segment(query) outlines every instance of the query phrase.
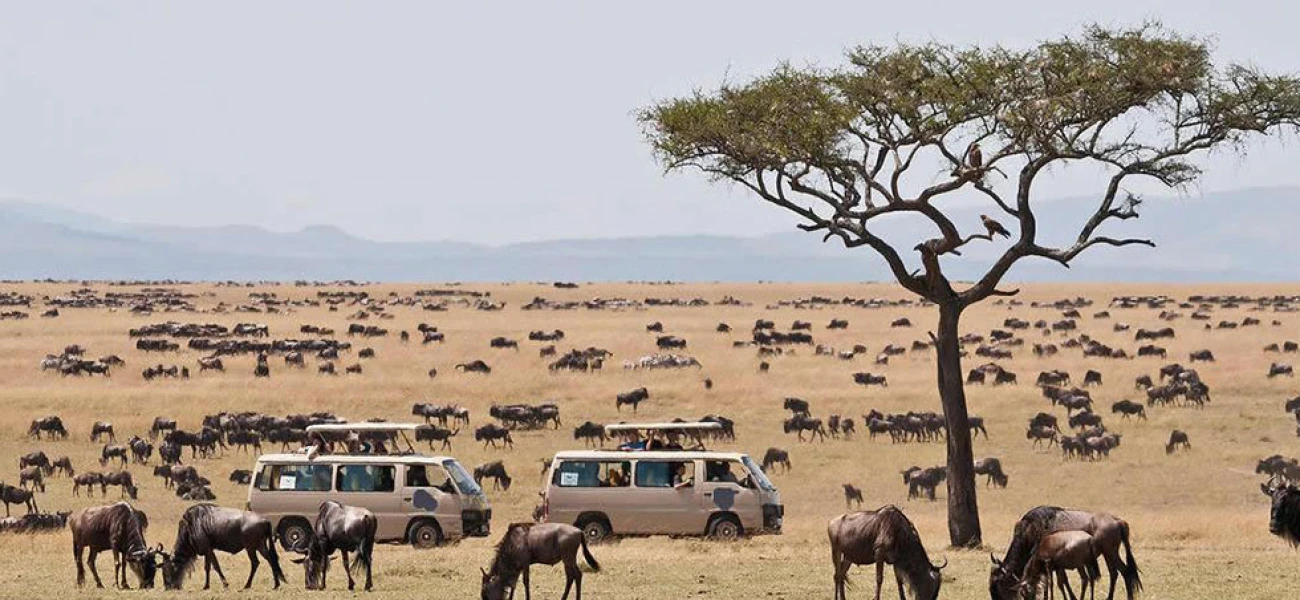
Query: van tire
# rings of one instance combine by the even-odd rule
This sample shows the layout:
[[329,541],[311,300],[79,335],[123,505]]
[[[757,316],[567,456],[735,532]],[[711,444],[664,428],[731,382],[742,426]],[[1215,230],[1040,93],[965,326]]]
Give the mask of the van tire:
[[608,520],[604,515],[598,514],[582,515],[575,524],[582,532],[588,544],[592,544],[604,542],[610,538],[612,530]]
[[286,551],[297,551],[305,548],[312,535],[312,529],[310,524],[306,519],[299,517],[289,517],[281,520],[277,528],[277,534],[281,547]]
[[443,544],[444,540],[443,534],[440,527],[436,521],[429,519],[417,519],[412,522],[408,529],[408,533],[407,538],[412,547],[418,549],[429,549],[434,548]]
[[733,541],[737,540],[744,535],[744,529],[740,522],[734,515],[728,514],[716,516],[711,520],[706,532],[710,538],[721,541]]

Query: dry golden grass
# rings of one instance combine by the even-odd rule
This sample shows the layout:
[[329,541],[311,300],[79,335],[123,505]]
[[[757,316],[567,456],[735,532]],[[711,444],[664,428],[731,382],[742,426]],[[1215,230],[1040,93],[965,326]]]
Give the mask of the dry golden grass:
[[[395,333],[372,343],[378,354],[361,376],[318,377],[312,369],[292,372],[273,359],[271,380],[254,381],[250,356],[227,360],[227,375],[197,374],[194,351],[161,358],[136,352],[125,330],[150,322],[267,322],[275,338],[294,337],[305,322],[345,329],[347,309],[303,308],[279,315],[161,314],[145,317],[99,309],[65,310],[60,318],[0,322],[0,478],[17,479],[16,456],[40,448],[52,456],[69,455],[80,470],[95,469],[99,447],[86,441],[93,420],[112,420],[121,439],[144,432],[155,415],[173,416],[187,429],[215,411],[253,410],[279,414],[327,409],[351,419],[408,420],[412,402],[456,402],[471,408],[474,425],[484,424],[491,403],[555,399],[566,421],[561,431],[519,433],[514,451],[483,450],[463,431],[451,453],[469,466],[503,457],[518,482],[508,493],[492,493],[495,532],[511,521],[526,520],[537,497],[539,460],[574,446],[569,428],[586,419],[609,422],[633,417],[615,412],[613,395],[644,384],[652,393],[637,419],[658,420],[721,413],[738,420],[738,449],[757,456],[772,445],[790,449],[795,470],[775,477],[787,507],[786,534],[725,545],[700,540],[632,539],[594,549],[605,570],[585,579],[590,598],[796,598],[831,596],[825,522],[845,509],[839,484],[850,481],[864,490],[868,506],[899,504],[916,523],[934,558],[950,558],[942,598],[986,598],[987,553],[946,550],[945,503],[908,500],[898,472],[910,465],[941,465],[943,444],[892,445],[885,439],[802,444],[780,433],[780,398],[792,394],[811,400],[815,413],[859,416],[868,411],[938,410],[931,356],[907,354],[885,368],[868,364],[881,346],[921,339],[934,319],[931,309],[765,309],[776,300],[810,296],[902,297],[896,287],[881,285],[593,285],[566,291],[530,283],[500,286],[467,286],[509,303],[505,311],[489,313],[456,308],[442,314],[394,307],[395,320],[378,322]],[[985,417],[991,438],[976,440],[976,456],[1000,456],[1012,482],[1008,490],[980,490],[985,545],[1001,555],[1018,515],[1041,503],[1110,511],[1130,521],[1149,598],[1273,598],[1293,596],[1291,576],[1300,557],[1267,531],[1267,501],[1258,491],[1254,460],[1274,453],[1297,454],[1294,421],[1281,410],[1282,399],[1296,394],[1294,380],[1263,377],[1271,357],[1259,351],[1268,342],[1300,338],[1300,320],[1281,314],[1282,327],[1268,327],[1269,313],[1262,328],[1206,332],[1187,318],[1177,322],[1178,339],[1165,343],[1176,361],[1192,349],[1211,348],[1220,362],[1198,368],[1215,392],[1206,409],[1155,408],[1147,422],[1105,419],[1124,441],[1108,462],[1063,462],[1057,451],[1033,450],[1023,434],[1026,418],[1049,407],[1030,383],[1039,370],[1062,367],[1079,378],[1087,367],[1103,371],[1107,383],[1093,394],[1104,411],[1120,398],[1140,399],[1130,384],[1136,375],[1154,372],[1162,360],[1087,361],[1071,350],[1054,359],[1036,359],[1026,348],[1005,364],[1025,382],[1018,387],[969,389],[971,412]],[[422,553],[400,546],[381,546],[376,559],[376,596],[477,597],[478,569],[488,561],[495,536]],[[75,590],[69,533],[0,538],[0,597],[50,596]],[[1021,295],[1025,302],[1083,295],[1097,302],[1081,322],[1084,332],[1132,351],[1132,335],[1110,333],[1113,320],[1149,327],[1159,323],[1152,310],[1113,310],[1112,322],[1088,318],[1115,294],[1196,293],[1297,294],[1297,286],[1091,286],[1028,286]],[[783,330],[795,319],[813,321],[816,340],[840,348],[866,343],[871,355],[848,362],[812,355],[811,349],[773,360],[772,372],[760,376],[754,350],[731,348],[757,317],[774,319]],[[530,329],[566,330],[560,349],[597,345],[615,351],[615,359],[602,374],[548,374],[534,344],[525,341],[520,352],[488,349],[487,339],[499,335],[524,339]],[[730,293],[752,306],[605,311],[524,312],[518,306],[539,295],[550,299],[700,297],[714,301]],[[623,371],[620,361],[654,351],[643,325],[656,320],[687,340],[705,369],[676,372]],[[84,344],[92,356],[117,352],[129,362],[109,379],[63,378],[37,370],[38,359],[71,343]],[[133,468],[142,488],[139,504],[151,517],[149,540],[170,546],[184,506],[142,468]],[[232,469],[250,467],[253,456],[231,453],[199,464],[224,505],[243,506],[245,491],[224,479]],[[967,312],[964,330],[985,333],[1008,316],[1054,319],[1052,309],[993,307],[990,303]],[[67,442],[33,442],[24,435],[31,418],[58,413],[73,432]],[[56,478],[38,502],[47,510],[74,509],[102,501],[71,497],[71,482]],[[435,324],[449,336],[446,345],[400,344],[395,332],[423,321]],[[143,381],[138,371],[159,360],[190,365],[195,375],[190,381]],[[290,565],[291,588],[272,595],[264,572],[244,597],[302,597],[302,571]],[[214,295],[198,298],[200,308],[247,301],[247,289],[185,287]],[[564,579],[558,571],[536,570],[533,579],[538,597],[558,597]],[[1162,447],[1174,427],[1190,433],[1193,451],[1167,458]],[[886,372],[891,387],[866,389],[851,383],[851,371]],[[454,363],[480,357],[495,367],[490,377],[455,373]],[[227,575],[236,588],[248,572],[245,558],[221,556]],[[65,293],[76,285],[4,285],[36,295]],[[368,288],[374,298],[432,286],[382,285]],[[871,594],[871,573],[856,569],[854,597]],[[315,288],[272,288],[284,299],[314,295]],[[847,332],[823,329],[833,316],[850,320]],[[910,316],[913,329],[889,329],[890,320]],[[1216,312],[1215,317],[1240,321],[1246,310]],[[111,558],[100,556],[101,575],[111,582]],[[722,320],[737,328],[734,335],[713,332]],[[206,597],[224,592],[199,593],[192,578],[185,595]],[[711,392],[700,384],[706,375],[717,383]],[[441,375],[430,381],[424,373],[436,365]],[[336,576],[330,594],[344,593]]]

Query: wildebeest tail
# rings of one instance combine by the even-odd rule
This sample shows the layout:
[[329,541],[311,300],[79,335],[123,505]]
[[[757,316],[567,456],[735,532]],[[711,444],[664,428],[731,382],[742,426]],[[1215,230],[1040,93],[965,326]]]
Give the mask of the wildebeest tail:
[[585,534],[583,534],[581,542],[581,547],[583,554],[585,560],[594,572],[599,572],[601,568],[594,556],[590,553],[587,540]]
[[352,562],[351,567],[352,576],[355,577],[365,573],[366,570],[372,567],[373,555],[377,526],[377,520],[372,516],[367,519],[365,537],[357,554],[357,559]]
[[1133,598],[1136,594],[1142,590],[1142,583],[1140,577],[1140,570],[1135,560],[1130,541],[1130,531],[1127,522],[1121,524],[1121,540],[1124,546],[1126,554],[1125,559],[1126,563],[1123,574],[1128,597]]
[[268,535],[265,536],[265,542],[267,545],[267,559],[276,581],[287,584],[288,581],[281,567],[279,558],[276,547],[275,537],[271,531],[268,522]]

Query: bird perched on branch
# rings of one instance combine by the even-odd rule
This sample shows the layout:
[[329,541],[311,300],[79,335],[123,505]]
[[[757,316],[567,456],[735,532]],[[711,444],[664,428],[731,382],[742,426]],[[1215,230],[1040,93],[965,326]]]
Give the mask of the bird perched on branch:
[[1006,238],[1010,238],[1011,236],[1009,232],[999,223],[986,215],[981,214],[980,217],[983,224],[991,239],[995,235],[1000,235]]
[[967,166],[974,170],[982,169],[983,163],[982,151],[978,143],[972,143],[968,149],[966,157]]

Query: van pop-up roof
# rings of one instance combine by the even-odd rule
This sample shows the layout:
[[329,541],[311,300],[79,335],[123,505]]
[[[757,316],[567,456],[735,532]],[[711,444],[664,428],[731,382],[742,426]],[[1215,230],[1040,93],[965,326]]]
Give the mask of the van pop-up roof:
[[[394,446],[399,439],[404,442],[407,448],[405,452],[399,452],[394,448],[390,448],[388,454],[416,454],[410,435],[414,433],[421,425],[414,423],[360,422],[362,423],[338,423],[310,425],[306,429],[307,434],[318,433],[329,442],[339,442],[345,440],[351,433],[356,433],[363,441],[372,436],[380,436],[394,441]],[[321,452],[323,449],[313,447],[315,452]]]
[[670,442],[683,435],[688,438],[698,446],[693,450],[705,450],[703,440],[707,434],[724,430],[722,423],[710,422],[660,422],[658,423],[639,423],[633,424],[625,423],[606,425],[604,430],[612,437],[630,438],[637,441],[654,437],[667,438]]

